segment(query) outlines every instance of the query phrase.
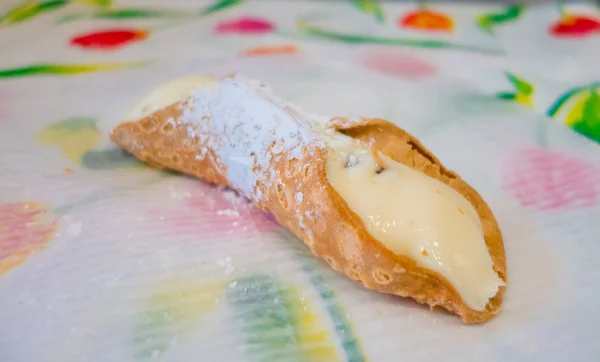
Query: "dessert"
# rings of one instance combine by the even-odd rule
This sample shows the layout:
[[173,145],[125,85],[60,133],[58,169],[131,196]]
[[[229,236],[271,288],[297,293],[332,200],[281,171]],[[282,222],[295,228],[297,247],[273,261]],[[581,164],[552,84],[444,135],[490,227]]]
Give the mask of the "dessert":
[[200,76],[179,79],[158,88],[134,107],[127,116],[127,120],[112,131],[111,137],[114,142],[148,164],[189,174],[208,182],[234,189],[261,209],[274,215],[278,222],[304,242],[316,256],[324,259],[331,267],[370,289],[414,299],[433,307],[438,306],[458,315],[465,323],[484,322],[498,313],[506,285],[506,264],[502,235],[491,211],[480,195],[456,174],[448,170],[415,138],[390,122],[380,119],[317,116],[277,97],[265,84],[239,76],[218,79]]

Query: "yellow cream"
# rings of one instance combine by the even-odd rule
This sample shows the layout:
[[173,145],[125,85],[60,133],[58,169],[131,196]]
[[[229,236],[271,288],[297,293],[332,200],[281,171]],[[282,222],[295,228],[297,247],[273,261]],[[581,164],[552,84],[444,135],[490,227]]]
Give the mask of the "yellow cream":
[[490,298],[496,294],[499,287],[504,284],[492,267],[493,263],[485,243],[481,222],[474,207],[459,193],[445,184],[421,172],[394,161],[382,154],[378,155],[385,166],[381,168],[369,150],[357,141],[348,138],[332,148],[328,159],[327,174],[330,183],[351,208],[363,221],[368,232],[396,255],[409,256],[421,266],[434,271],[445,277],[455,288],[469,307],[475,310],[484,310]]
[[126,119],[131,121],[140,119],[174,103],[185,99],[190,96],[198,89],[212,85],[215,87],[219,84],[213,78],[205,76],[190,76],[180,78],[159,86],[133,106],[126,114]]

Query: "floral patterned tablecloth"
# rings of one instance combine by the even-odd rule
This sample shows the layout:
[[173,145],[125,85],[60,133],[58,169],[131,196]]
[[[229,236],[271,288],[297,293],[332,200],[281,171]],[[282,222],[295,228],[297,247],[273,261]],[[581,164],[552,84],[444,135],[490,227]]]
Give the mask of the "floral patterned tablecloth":
[[[0,19],[0,362],[80,361],[599,361],[600,263],[600,10],[593,4],[503,5],[472,5],[354,1],[183,1],[37,0],[1,2]],[[233,194],[185,177],[157,171],[140,164],[111,145],[106,134],[129,106],[157,84],[184,75],[204,73],[223,75],[235,72],[265,81],[285,98],[322,114],[377,116],[392,120],[414,134],[481,193],[495,212],[505,237],[510,282],[502,314],[485,325],[465,326],[454,316],[424,308],[408,300],[373,293],[333,272],[298,240]]]

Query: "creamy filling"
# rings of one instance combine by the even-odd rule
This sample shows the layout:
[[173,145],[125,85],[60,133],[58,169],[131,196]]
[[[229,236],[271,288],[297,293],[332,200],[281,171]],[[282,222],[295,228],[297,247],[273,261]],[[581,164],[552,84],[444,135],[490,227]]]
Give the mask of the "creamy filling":
[[213,78],[205,76],[191,76],[189,77],[183,77],[158,86],[149,94],[135,104],[126,114],[125,119],[128,121],[134,121],[145,117],[159,110],[172,104],[185,99],[190,96],[196,91],[201,88],[211,87],[215,88],[219,83]]
[[480,311],[484,310],[490,298],[496,295],[499,287],[504,284],[493,269],[493,262],[486,246],[481,222],[474,206],[459,193],[447,185],[419,171],[379,154],[380,165],[369,150],[358,142],[345,136],[339,136],[347,139],[344,146],[331,149],[328,160],[327,175],[330,183],[351,208],[362,220],[368,232],[396,255],[408,256],[415,260],[418,265],[434,271],[445,277],[456,289],[469,308]]

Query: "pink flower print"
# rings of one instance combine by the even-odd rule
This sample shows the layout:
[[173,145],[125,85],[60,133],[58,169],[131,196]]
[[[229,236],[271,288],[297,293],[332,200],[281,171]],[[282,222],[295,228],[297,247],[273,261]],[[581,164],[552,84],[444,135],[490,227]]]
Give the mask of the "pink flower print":
[[431,64],[417,57],[407,54],[394,51],[378,50],[365,52],[361,57],[361,62],[365,67],[387,75],[395,76],[403,78],[421,78],[431,76],[435,74],[436,70]]
[[31,256],[43,249],[47,243],[51,240],[56,231],[58,224],[58,218],[53,215],[45,205],[35,202],[23,202],[0,205],[0,276],[14,267],[23,263]]
[[510,190],[522,205],[534,207],[541,210],[568,209],[587,207],[597,204],[600,191],[600,169],[572,156],[539,148],[532,148],[516,153],[510,157],[504,170],[503,179],[504,186]]
[[232,191],[206,184],[198,181],[194,186],[184,197],[181,204],[151,212],[158,217],[169,227],[180,233],[209,235],[218,237],[227,235],[244,236],[251,236],[276,229],[278,225],[272,216],[256,208]]
[[222,34],[253,34],[251,35],[269,33],[274,31],[275,27],[272,23],[265,19],[252,17],[242,17],[237,19],[225,21],[218,24],[215,29],[216,32]]

